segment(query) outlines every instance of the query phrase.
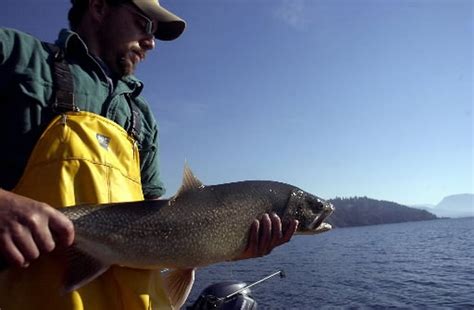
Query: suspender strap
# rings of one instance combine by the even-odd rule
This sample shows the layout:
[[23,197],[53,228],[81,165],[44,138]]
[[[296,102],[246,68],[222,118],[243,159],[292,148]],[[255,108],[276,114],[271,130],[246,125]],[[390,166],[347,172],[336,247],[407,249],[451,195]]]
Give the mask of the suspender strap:
[[[79,111],[79,108],[75,104],[74,99],[74,87],[73,78],[71,73],[63,51],[59,46],[50,43],[44,42],[42,43],[52,52],[53,58],[53,84],[55,93],[52,108],[55,113],[62,113],[72,111]],[[135,140],[138,140],[142,125],[140,116],[140,112],[136,104],[134,103],[129,94],[127,94],[126,97],[131,110],[131,117],[128,132]]]
[[137,106],[132,100],[128,94],[127,96],[127,100],[129,104],[131,111],[131,118],[130,125],[128,131],[128,132],[137,142],[139,139],[139,135],[141,131],[141,125],[142,127],[141,121],[140,114],[139,110]]
[[64,51],[56,45],[44,42],[45,46],[53,53],[53,64],[52,69],[53,73],[54,99],[52,105],[53,112],[60,113],[71,111],[79,111],[79,110],[74,101],[74,87],[73,78],[66,60],[65,59]]

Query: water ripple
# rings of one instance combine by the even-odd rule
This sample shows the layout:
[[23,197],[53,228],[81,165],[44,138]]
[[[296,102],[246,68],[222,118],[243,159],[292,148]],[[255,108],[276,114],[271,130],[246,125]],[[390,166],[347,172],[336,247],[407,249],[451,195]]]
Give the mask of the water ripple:
[[217,265],[198,270],[196,284],[190,296],[190,301],[194,301],[202,289],[213,283],[229,280],[237,280],[251,283],[279,269],[284,269],[287,275],[285,279],[271,279],[253,288],[252,293],[261,309],[440,309],[474,309],[474,218],[464,219],[443,220],[339,229],[315,237],[301,236],[295,237],[291,242],[277,249],[269,256],[257,259]]

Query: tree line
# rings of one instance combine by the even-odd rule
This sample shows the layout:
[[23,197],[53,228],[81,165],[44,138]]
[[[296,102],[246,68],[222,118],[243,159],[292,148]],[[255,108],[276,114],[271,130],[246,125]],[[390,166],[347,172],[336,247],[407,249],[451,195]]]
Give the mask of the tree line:
[[365,197],[355,197],[345,198],[337,197],[329,201],[335,206],[335,211],[326,221],[336,227],[345,227],[371,225],[414,221],[430,220],[438,218],[435,215],[427,211],[409,207],[392,202],[372,199]]

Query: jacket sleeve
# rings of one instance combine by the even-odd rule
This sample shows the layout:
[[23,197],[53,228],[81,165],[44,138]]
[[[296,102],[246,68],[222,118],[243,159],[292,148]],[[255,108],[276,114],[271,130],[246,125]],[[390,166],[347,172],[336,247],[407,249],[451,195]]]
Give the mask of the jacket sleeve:
[[8,34],[12,31],[7,30],[9,29],[4,28],[0,28],[0,65],[3,65],[11,52],[11,35]]
[[47,70],[49,71],[49,67],[47,63],[42,63],[43,58],[46,57],[47,52],[43,50],[41,41],[34,37],[26,33],[14,29],[6,28],[0,28],[0,91],[10,90],[8,88],[14,75],[19,73],[30,72],[34,69],[38,72],[37,80],[44,80],[45,66],[48,66]]
[[13,45],[15,34],[13,30],[5,28],[0,28],[0,91],[4,90],[10,78],[10,71],[8,70],[7,63],[9,60],[12,53]]
[[143,192],[146,199],[154,199],[163,196],[165,193],[165,188],[160,176],[159,143],[159,134],[158,125],[148,104],[142,97],[137,97],[137,104],[142,112],[142,138],[140,142],[140,155],[141,177]]

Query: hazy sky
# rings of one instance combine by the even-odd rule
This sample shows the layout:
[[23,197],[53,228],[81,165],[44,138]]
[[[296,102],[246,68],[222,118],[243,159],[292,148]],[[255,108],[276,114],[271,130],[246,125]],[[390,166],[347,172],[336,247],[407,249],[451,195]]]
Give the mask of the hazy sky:
[[[160,124],[162,176],[168,189],[167,196],[173,195],[181,183],[182,168],[186,159],[199,178],[206,184],[252,179],[269,179],[291,183],[324,198],[362,196],[408,204],[437,203],[445,196],[460,193],[473,193],[473,38],[474,22],[473,0],[168,0],[161,0],[162,4],[187,20],[188,26],[181,38],[172,42],[160,42],[136,74],[146,83],[144,93],[151,105]],[[0,25],[19,29],[50,41],[55,39],[60,28],[65,27],[69,0],[1,0]]]

